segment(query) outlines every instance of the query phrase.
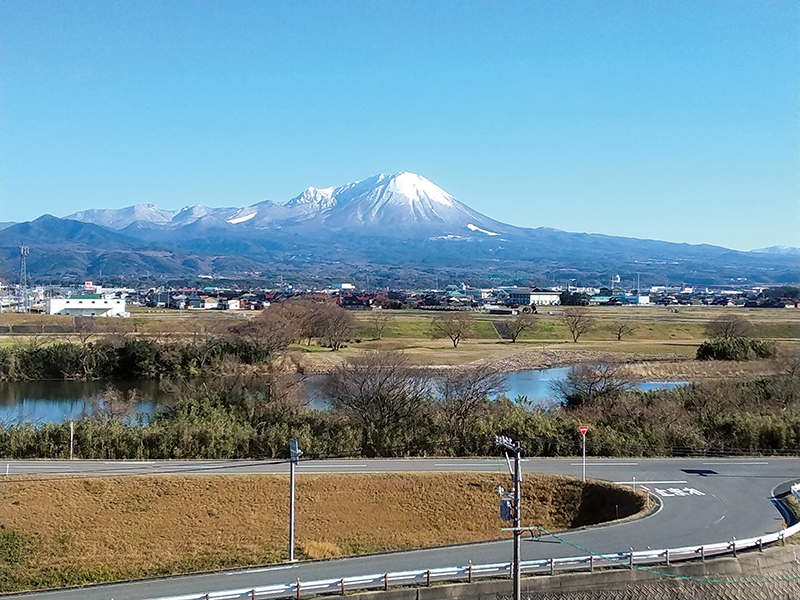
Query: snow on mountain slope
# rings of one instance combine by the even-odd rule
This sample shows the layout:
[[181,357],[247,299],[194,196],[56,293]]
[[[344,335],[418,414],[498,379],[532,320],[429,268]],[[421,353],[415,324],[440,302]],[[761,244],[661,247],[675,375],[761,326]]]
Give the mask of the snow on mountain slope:
[[318,189],[314,187],[309,187],[298,196],[288,201],[285,206],[292,209],[300,209],[301,212],[310,213],[329,208],[335,204],[334,194],[335,188],[331,187],[322,189]]
[[367,230],[384,235],[461,235],[470,223],[479,223],[481,231],[507,227],[474,211],[425,178],[412,173],[401,172],[391,176],[380,174],[366,180],[337,188],[331,194],[335,202],[330,208],[309,216],[318,226],[338,230]]
[[480,232],[490,236],[498,236],[501,234],[482,229],[478,227],[471,223],[468,223],[466,227],[472,231]]
[[239,224],[248,221],[257,216],[258,212],[247,212],[246,209],[242,209],[235,215],[227,220],[226,222],[230,224]]
[[73,214],[69,218],[119,230],[131,226],[130,232],[141,231],[178,230],[197,223],[186,232],[199,231],[214,223],[225,224],[241,231],[267,229],[288,228],[296,232],[320,232],[325,229],[362,231],[366,229],[383,235],[456,236],[469,238],[470,234],[481,234],[476,239],[502,235],[497,231],[508,231],[509,227],[474,211],[422,176],[407,172],[400,172],[393,175],[378,174],[367,179],[335,187],[318,188],[310,187],[284,204],[263,201],[247,207],[213,208],[197,204],[172,211],[161,210],[150,204],[132,206],[117,210],[94,209]]
[[169,223],[179,211],[158,209],[155,205],[147,203],[135,205],[119,209],[91,209],[74,213],[63,218],[90,223],[118,230],[126,227],[132,223],[139,221],[154,224],[161,225]]

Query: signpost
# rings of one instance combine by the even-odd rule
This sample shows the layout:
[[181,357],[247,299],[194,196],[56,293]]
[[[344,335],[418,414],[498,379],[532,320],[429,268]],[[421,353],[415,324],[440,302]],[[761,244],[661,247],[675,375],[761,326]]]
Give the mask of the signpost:
[[585,425],[581,425],[583,426],[579,426],[579,430],[582,436],[582,480],[585,481],[586,475],[586,435],[588,431],[589,427]]
[[302,452],[299,448],[296,439],[289,439],[290,457],[290,500],[289,523],[289,562],[295,562],[294,553],[294,532],[295,504],[295,467],[298,462]]
[[514,453],[514,468],[513,477],[514,487],[512,491],[512,497],[504,499],[510,501],[511,507],[507,502],[503,508],[502,487],[498,488],[498,492],[501,496],[501,510],[502,518],[510,517],[513,522],[513,533],[514,537],[512,570],[513,570],[513,600],[521,600],[521,534],[522,530],[521,523],[521,453],[522,449],[520,443],[514,443],[509,437],[496,435],[495,440],[496,445]]

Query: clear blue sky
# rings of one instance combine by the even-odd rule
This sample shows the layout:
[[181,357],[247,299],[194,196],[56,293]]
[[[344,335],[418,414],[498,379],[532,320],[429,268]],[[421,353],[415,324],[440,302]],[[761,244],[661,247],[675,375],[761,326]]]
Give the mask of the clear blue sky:
[[48,213],[62,216],[85,208],[116,208],[146,201],[168,209],[198,203],[214,206],[244,206],[266,199],[284,202],[308,187],[339,185],[383,172],[412,171],[423,175],[475,209],[507,223],[750,249],[774,245],[800,246],[798,155],[798,3],[794,1],[577,1],[195,2],[55,2],[2,0],[0,14],[0,221],[23,221]]

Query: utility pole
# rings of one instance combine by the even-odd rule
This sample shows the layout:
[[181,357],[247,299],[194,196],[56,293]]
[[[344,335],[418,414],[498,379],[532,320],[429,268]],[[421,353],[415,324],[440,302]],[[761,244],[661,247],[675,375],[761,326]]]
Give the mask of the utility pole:
[[290,455],[290,500],[289,523],[289,562],[295,562],[294,553],[294,531],[295,509],[295,467],[298,462],[302,452],[299,448],[295,439],[289,439]]
[[513,578],[513,600],[521,600],[521,507],[521,446],[519,443],[515,444],[509,437],[495,435],[495,444],[514,453],[513,492],[513,560],[512,564]]

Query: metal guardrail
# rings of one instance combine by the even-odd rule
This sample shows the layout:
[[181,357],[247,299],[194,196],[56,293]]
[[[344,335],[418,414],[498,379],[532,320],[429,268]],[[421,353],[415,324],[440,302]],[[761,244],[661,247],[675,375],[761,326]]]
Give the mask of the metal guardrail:
[[[512,563],[501,563],[474,565],[470,563],[466,566],[366,575],[306,582],[297,581],[260,587],[191,594],[158,598],[152,600],[260,600],[278,598],[299,598],[303,595],[342,594],[358,590],[382,589],[388,590],[390,586],[402,586],[420,584],[429,585],[434,582],[472,581],[478,578],[511,576]],[[800,522],[781,531],[760,537],[699,546],[574,557],[543,559],[522,562],[520,566],[523,573],[532,574],[554,574],[558,572],[585,570],[591,571],[595,568],[634,568],[640,566],[669,565],[673,562],[729,554],[736,556],[737,552],[753,548],[763,549],[767,545],[783,541],[788,537],[800,533]]]

